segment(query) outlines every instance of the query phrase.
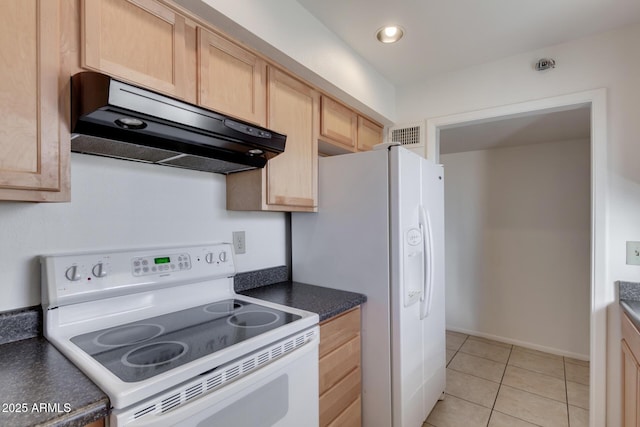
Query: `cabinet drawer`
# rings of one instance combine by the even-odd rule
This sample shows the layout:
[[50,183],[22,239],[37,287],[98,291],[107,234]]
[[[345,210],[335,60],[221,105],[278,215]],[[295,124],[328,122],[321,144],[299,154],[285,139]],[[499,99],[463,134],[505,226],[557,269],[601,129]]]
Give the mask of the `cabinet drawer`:
[[348,408],[352,402],[360,396],[361,384],[361,375],[360,368],[358,367],[337,383],[336,385],[320,396],[319,404],[320,420],[320,426],[326,426]]
[[345,426],[354,427],[358,427],[362,425],[361,414],[361,398],[359,397],[336,418],[327,426],[330,427],[341,427]]
[[330,388],[334,386],[337,382],[348,374],[352,370],[360,365],[360,336],[358,335],[350,341],[336,349],[320,359],[319,364],[319,370],[320,374],[319,383],[319,389],[321,395]]
[[320,325],[320,345],[319,352],[320,358],[346,343],[360,333],[360,309],[357,307],[337,317],[324,322]]

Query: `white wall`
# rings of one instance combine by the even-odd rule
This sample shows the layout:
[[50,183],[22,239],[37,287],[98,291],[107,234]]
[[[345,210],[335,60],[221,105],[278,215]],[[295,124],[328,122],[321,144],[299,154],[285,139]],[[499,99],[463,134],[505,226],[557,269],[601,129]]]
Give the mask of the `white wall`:
[[104,158],[73,153],[71,168],[72,203],[36,204],[28,203],[0,202],[0,312],[40,304],[40,276],[38,255],[57,252],[206,243],[231,240],[232,231],[244,230],[246,234],[247,253],[235,256],[237,271],[247,271],[286,264],[285,213],[234,212],[225,210],[226,184],[223,175]]
[[[607,295],[610,305],[608,324],[607,425],[620,425],[619,410],[619,321],[614,289],[614,280],[640,281],[640,268],[625,265],[625,240],[640,240],[640,169],[636,160],[640,158],[638,101],[640,97],[640,56],[637,51],[640,40],[640,24],[618,30],[526,53],[436,77],[420,84],[397,88],[397,121],[404,122],[476,110],[583,91],[603,87],[607,89],[608,197],[607,203],[608,217],[607,232],[608,242],[596,242],[607,247]],[[542,56],[556,59],[556,68],[542,73],[532,70],[532,64]]]
[[441,155],[445,170],[446,258],[446,312],[448,328],[503,339],[542,350],[589,360],[590,286],[590,145],[588,140],[547,143]]

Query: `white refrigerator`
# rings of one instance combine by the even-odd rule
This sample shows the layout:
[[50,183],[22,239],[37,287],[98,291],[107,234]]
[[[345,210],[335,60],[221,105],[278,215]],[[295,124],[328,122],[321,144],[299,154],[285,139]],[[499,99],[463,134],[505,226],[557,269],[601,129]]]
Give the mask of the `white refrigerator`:
[[399,146],[377,146],[373,151],[322,158],[319,162],[319,205],[317,213],[292,213],[292,274],[295,281],[362,293],[368,297],[362,308],[362,394],[363,427],[420,427],[445,390],[444,214],[443,168]]

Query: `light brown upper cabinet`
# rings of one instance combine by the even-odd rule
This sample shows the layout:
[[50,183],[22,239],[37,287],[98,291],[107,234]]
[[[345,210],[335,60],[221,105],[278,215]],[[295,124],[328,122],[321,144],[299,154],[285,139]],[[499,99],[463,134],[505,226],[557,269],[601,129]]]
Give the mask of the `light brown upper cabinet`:
[[302,210],[314,210],[317,205],[317,134],[319,110],[319,95],[317,91],[275,68],[269,68],[268,127],[287,135],[287,139],[285,152],[269,161],[267,172],[268,179],[267,196],[267,204],[296,207]]
[[198,26],[199,91],[198,96],[198,103],[203,106],[265,127],[266,121],[266,62],[260,58],[224,38]]
[[32,0],[1,0],[0,5],[0,67],[2,74],[0,81],[1,112],[0,117],[0,200],[41,201],[68,201],[69,145],[61,142],[59,131],[60,120],[59,115],[58,80],[60,51],[59,46],[59,19],[57,2]]
[[383,127],[372,121],[360,116],[357,112],[327,96],[323,95],[321,99],[321,109],[320,132],[318,148],[321,155],[336,155],[349,153],[353,152],[370,150],[373,146],[382,142],[382,137]]
[[112,76],[179,98],[186,98],[185,51],[185,18],[167,7],[153,0],[82,0],[82,44],[81,55],[82,67],[103,72]]
[[243,172],[235,173],[227,175],[227,209],[234,210],[305,211],[315,211],[317,207],[317,145],[319,122],[319,92],[276,68],[268,67],[268,89],[267,126],[273,130],[287,135],[285,152],[268,161],[266,168]]
[[358,117],[354,111],[328,97],[323,95],[321,99],[320,141],[319,144],[319,149],[321,153],[330,154],[340,154],[348,152],[354,152],[356,148],[357,129]]
[[383,139],[383,127],[369,120],[360,116],[358,117],[357,144],[358,151],[364,151],[371,150],[374,145],[382,143]]

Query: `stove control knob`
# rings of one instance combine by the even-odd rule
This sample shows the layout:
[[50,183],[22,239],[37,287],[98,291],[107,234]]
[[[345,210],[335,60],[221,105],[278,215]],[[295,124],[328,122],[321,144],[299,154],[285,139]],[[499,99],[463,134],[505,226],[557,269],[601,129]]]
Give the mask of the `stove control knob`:
[[82,278],[81,277],[78,271],[78,267],[77,265],[73,265],[66,270],[65,275],[66,278],[71,281],[78,281]]
[[218,257],[221,262],[226,262],[227,258],[227,254],[226,251],[221,251]]
[[104,277],[108,274],[103,263],[102,262],[93,266],[92,271],[93,275],[98,278]]
[[210,252],[205,255],[205,261],[210,264],[213,263],[214,259],[213,257],[213,253]]

